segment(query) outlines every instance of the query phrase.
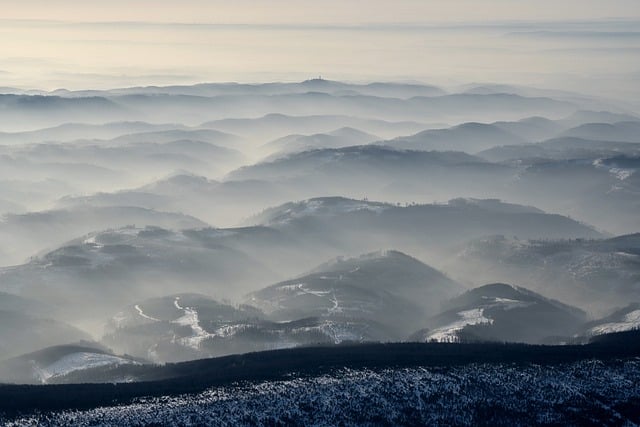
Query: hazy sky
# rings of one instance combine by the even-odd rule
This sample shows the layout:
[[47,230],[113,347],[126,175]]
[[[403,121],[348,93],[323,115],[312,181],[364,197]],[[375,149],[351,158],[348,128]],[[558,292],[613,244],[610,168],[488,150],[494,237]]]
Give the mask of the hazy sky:
[[637,0],[413,0],[235,0],[108,0],[11,0],[2,2],[2,16],[7,19],[47,19],[77,21],[115,21],[126,20],[164,22],[254,23],[339,23],[348,24],[378,22],[429,22],[483,20],[537,20],[546,19],[563,20],[640,17],[640,12]]
[[165,0],[40,0],[0,1],[0,86],[51,89],[60,88],[103,88],[132,85],[187,83],[206,81],[248,81],[299,80],[322,74],[325,78],[361,81],[380,80],[416,80],[448,85],[479,81],[533,84],[596,92],[618,97],[638,92],[640,76],[640,0],[565,0],[543,1],[515,0],[409,0],[381,1],[237,0],[232,1],[198,0],[169,1]]

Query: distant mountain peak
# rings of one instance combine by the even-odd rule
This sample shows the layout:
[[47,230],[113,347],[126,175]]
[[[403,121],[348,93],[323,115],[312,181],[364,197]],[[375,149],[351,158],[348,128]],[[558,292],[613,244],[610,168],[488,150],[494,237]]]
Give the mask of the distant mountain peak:
[[324,84],[335,83],[335,82],[325,79],[324,79],[320,76],[319,76],[315,78],[308,79],[302,82],[302,84]]

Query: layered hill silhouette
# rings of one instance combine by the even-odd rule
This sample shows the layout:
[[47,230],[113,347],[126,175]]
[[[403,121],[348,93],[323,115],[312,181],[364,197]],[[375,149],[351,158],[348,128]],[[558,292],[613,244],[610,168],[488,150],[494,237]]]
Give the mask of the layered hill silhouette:
[[[98,369],[115,370],[124,365],[141,365],[148,362],[128,356],[117,356],[100,344],[88,341],[81,341],[73,344],[53,346],[5,360],[0,361],[0,381],[7,383],[32,384],[49,384],[72,383],[76,377],[81,377],[86,372]],[[118,382],[125,382],[132,377],[123,376],[111,378]]]
[[370,319],[358,318],[335,319],[323,316],[316,316],[310,311],[298,318],[278,320],[249,305],[232,306],[203,295],[187,294],[179,294],[141,301],[116,314],[111,320],[102,341],[111,348],[157,362],[170,362],[257,351],[317,344],[332,344],[348,341],[356,342],[386,340],[391,338],[384,326]]
[[[570,92],[496,83],[444,88],[418,83],[352,83],[318,79],[290,83],[177,85],[52,92],[3,88],[0,103],[0,380],[40,384],[43,388],[0,388],[13,404],[53,389],[52,404],[73,398],[113,403],[108,397],[127,389],[137,396],[166,396],[238,381],[302,381],[303,375],[353,375],[343,367],[377,378],[418,378],[464,371],[449,384],[471,384],[467,378],[499,379],[505,384],[526,384],[533,372],[550,372],[552,387],[528,387],[530,397],[553,388],[555,399],[568,399],[556,377],[597,372],[633,372],[634,360],[610,362],[617,357],[633,357],[639,320],[640,128],[634,105]],[[126,383],[146,380],[154,383],[77,387],[104,395],[64,394],[66,384],[82,382]],[[495,413],[490,386],[478,414]],[[420,380],[422,388],[436,383]],[[616,391],[629,397],[628,388]]]
[[394,331],[400,338],[410,328],[438,310],[441,302],[448,297],[456,294],[463,287],[436,270],[407,255],[397,251],[387,251],[346,259],[342,258],[322,265],[307,274],[269,286],[249,295],[246,302],[258,307],[276,320],[282,320],[316,316],[337,320],[354,319],[368,319],[384,324],[388,330]]
[[349,127],[344,127],[330,132],[310,135],[298,135],[294,134],[274,140],[263,146],[264,149],[272,152],[271,157],[282,157],[287,154],[298,152],[309,151],[314,149],[329,148],[340,148],[350,146],[363,145],[380,139],[380,137]]
[[437,150],[442,151],[461,151],[469,153],[476,153],[497,146],[523,144],[526,140],[496,124],[466,123],[446,129],[437,129],[427,130],[411,136],[398,138],[381,143],[396,148],[427,151]]
[[590,337],[619,332],[632,331],[640,329],[640,303],[634,302],[620,309],[616,310],[609,315],[597,320],[592,321],[586,324],[584,328],[584,335]]
[[481,201],[466,199],[455,199],[446,204],[413,205],[401,206],[385,203],[336,197],[327,197],[286,204],[278,207],[268,209],[249,221],[254,223],[271,226],[286,231],[295,232],[299,236],[312,235],[321,241],[328,239],[342,239],[354,241],[370,236],[370,240],[420,238],[423,246],[442,245],[462,239],[467,240],[479,235],[502,234],[524,237],[528,236],[551,237],[560,235],[582,237],[597,237],[602,235],[590,227],[559,215],[546,214],[535,208],[506,204],[496,200]]
[[252,140],[263,143],[276,139],[285,137],[291,134],[302,134],[307,135],[330,132],[342,127],[350,127],[363,130],[367,132],[386,137],[390,137],[400,134],[411,134],[431,126],[417,121],[389,121],[377,119],[367,119],[350,115],[337,115],[333,114],[317,115],[287,115],[279,113],[270,113],[257,118],[232,118],[209,121],[201,124],[201,127],[215,129],[243,136]]
[[0,224],[0,236],[7,245],[5,256],[1,265],[5,266],[18,264],[42,252],[56,248],[68,241],[73,236],[80,236],[98,230],[123,227],[138,224],[179,229],[201,227],[208,226],[203,221],[181,213],[167,213],[139,207],[121,206],[107,206],[77,205],[72,207],[19,214],[6,214]]
[[54,319],[57,313],[57,307],[42,302],[36,299],[27,298],[4,292],[0,292],[0,335],[2,339],[0,343],[0,361],[42,348],[51,345],[71,343],[83,339],[89,338],[88,334],[64,322]]
[[429,320],[429,329],[421,331],[413,335],[413,339],[424,341],[449,342],[480,341],[516,342],[538,343],[566,341],[574,334],[578,332],[586,320],[586,314],[578,309],[544,297],[526,289],[504,284],[489,284],[469,291],[447,302],[443,312]]
[[566,301],[571,301],[601,313],[607,309],[628,304],[630,296],[636,294],[638,287],[638,278],[640,238],[637,233],[608,239],[544,240],[525,241],[499,237],[478,240],[467,246],[460,254],[461,267],[459,272],[477,280],[492,277],[507,281],[515,280],[532,289],[547,293],[551,292]]
[[0,278],[4,289],[13,289],[21,296],[39,299],[59,308],[64,319],[93,328],[101,326],[102,320],[118,308],[133,300],[175,292],[190,290],[230,296],[257,280],[278,277],[259,261],[240,251],[197,233],[192,234],[151,227],[143,228],[129,227],[91,234],[67,243],[60,248],[33,258],[29,263],[0,270]]

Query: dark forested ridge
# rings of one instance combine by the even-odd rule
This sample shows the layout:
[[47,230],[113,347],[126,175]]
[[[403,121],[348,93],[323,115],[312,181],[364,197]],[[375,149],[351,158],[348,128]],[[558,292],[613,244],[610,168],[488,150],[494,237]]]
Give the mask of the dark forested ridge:
[[0,385],[0,411],[6,418],[20,414],[75,409],[86,409],[127,403],[139,397],[173,396],[197,393],[212,387],[239,385],[264,381],[275,381],[293,378],[308,378],[330,373],[342,369],[366,369],[371,370],[413,368],[451,367],[475,364],[522,366],[551,366],[587,360],[598,360],[606,365],[640,357],[640,331],[629,331],[596,337],[590,344],[580,345],[551,346],[518,344],[484,343],[455,344],[441,343],[346,344],[330,346],[313,346],[253,353],[156,366],[124,366],[103,371],[104,379],[128,377],[139,382],[112,384],[19,385]]

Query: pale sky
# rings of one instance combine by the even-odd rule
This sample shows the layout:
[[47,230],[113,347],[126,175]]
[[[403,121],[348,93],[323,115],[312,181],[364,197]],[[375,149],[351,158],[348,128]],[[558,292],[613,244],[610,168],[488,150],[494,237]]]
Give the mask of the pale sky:
[[76,21],[123,21],[235,23],[263,23],[274,24],[291,23],[356,24],[376,22],[397,23],[503,20],[572,20],[614,18],[640,18],[640,9],[638,0],[314,0],[149,0],[1,0],[2,17],[6,19],[46,19]]
[[517,83],[596,92],[618,97],[640,96],[640,0],[367,0],[273,0],[269,1],[247,0],[106,0],[0,0],[0,87],[34,88],[51,90],[62,87],[73,89],[104,88],[140,85],[230,81],[252,82],[301,80],[321,74],[328,79],[357,81],[390,80],[414,80],[443,85],[477,82]]

